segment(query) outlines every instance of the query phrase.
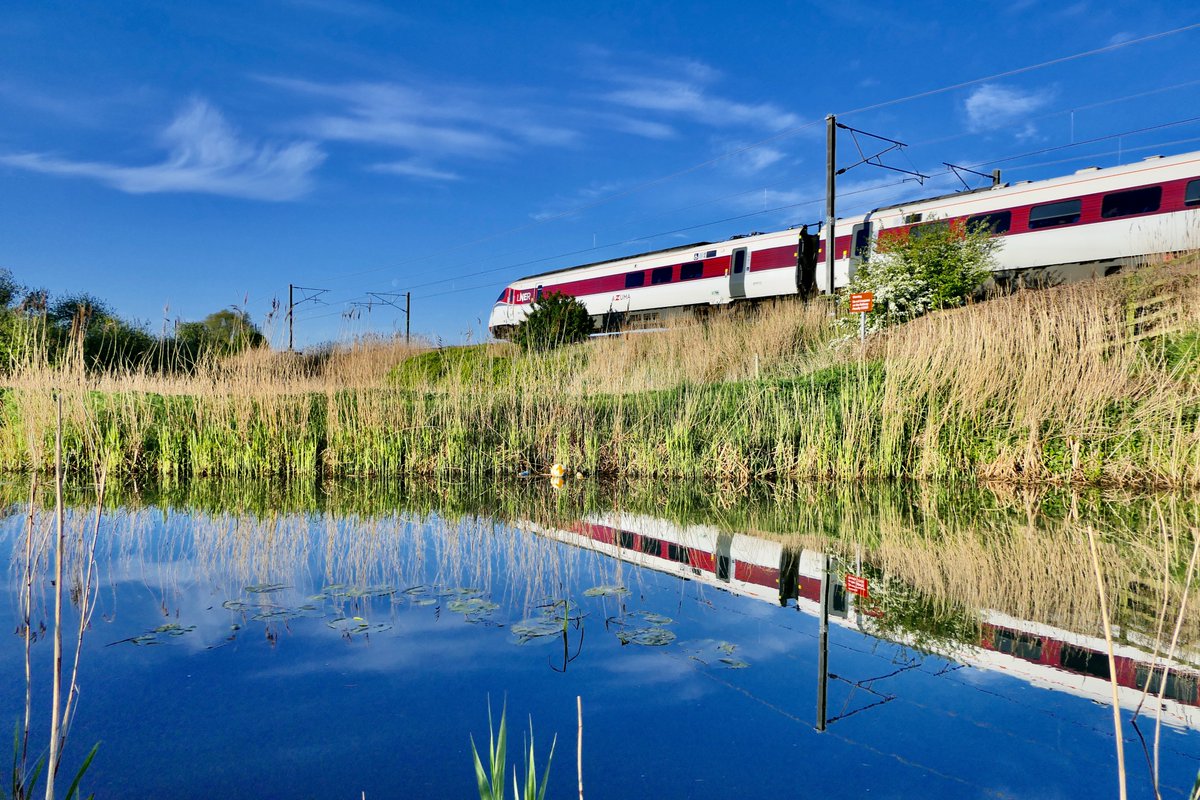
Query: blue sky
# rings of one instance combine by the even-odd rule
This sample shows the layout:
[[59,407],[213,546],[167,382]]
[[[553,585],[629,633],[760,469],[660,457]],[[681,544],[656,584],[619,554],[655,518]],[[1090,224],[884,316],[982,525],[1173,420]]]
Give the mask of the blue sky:
[[[481,337],[492,302],[507,281],[533,272],[677,244],[819,220],[823,203],[824,117],[1113,45],[1109,51],[841,117],[842,122],[911,144],[888,162],[930,174],[928,182],[895,184],[905,176],[860,166],[839,179],[840,213],[954,188],[942,162],[972,165],[1029,153],[998,165],[1015,181],[1199,148],[1200,113],[1200,28],[1131,44],[1133,40],[1200,22],[1200,7],[1190,2],[863,3],[850,0],[816,3],[388,3],[371,0],[270,0],[258,3],[26,2],[7,0],[0,21],[0,260],[23,283],[59,293],[89,291],[158,332],[166,319],[196,319],[228,305],[244,307],[281,342],[281,314],[269,320],[273,300],[287,301],[287,283],[327,289],[327,305],[305,304],[295,314],[300,346],[404,325],[390,306],[348,306],[371,295],[413,291],[413,331],[450,343]],[[1072,147],[1061,146],[1155,126],[1162,127]],[[853,143],[843,134],[841,163],[853,160]]]

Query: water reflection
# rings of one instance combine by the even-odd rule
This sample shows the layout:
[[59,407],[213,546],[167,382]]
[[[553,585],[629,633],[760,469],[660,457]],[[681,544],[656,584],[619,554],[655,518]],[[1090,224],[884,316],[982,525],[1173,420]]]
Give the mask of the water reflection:
[[[586,768],[599,795],[722,797],[792,792],[799,773],[812,793],[957,796],[1110,791],[1115,780],[1108,662],[1084,528],[1095,529],[1115,626],[1115,677],[1124,718],[1164,682],[1163,789],[1178,796],[1200,770],[1200,614],[1187,614],[1172,658],[1154,651],[1179,609],[1197,505],[1190,497],[1052,493],[893,485],[867,488],[763,487],[746,493],[681,486],[547,486],[524,482],[489,486],[386,484],[189,484],[127,490],[113,501],[102,546],[101,632],[86,660],[91,691],[79,722],[82,741],[138,742],[108,749],[92,768],[96,782],[146,796],[274,795],[467,796],[472,786],[466,742],[491,694],[534,716],[538,730],[572,732],[575,694],[594,710]],[[249,747],[277,784],[222,768]],[[573,793],[571,767],[556,764],[549,797]],[[322,768],[351,746],[363,764],[348,774]],[[827,669],[822,670],[818,620],[823,601],[830,621]],[[817,685],[827,691],[827,735],[815,734]],[[1130,769],[1134,796],[1152,796],[1144,765]],[[20,514],[0,520],[5,546],[16,544]],[[16,650],[2,648],[0,670],[17,675]],[[1138,751],[1137,731],[1126,727],[1130,758]],[[4,710],[17,708],[17,696],[0,691]],[[694,759],[697,752],[726,753],[726,759]],[[655,752],[655,769],[643,767],[648,746]]]

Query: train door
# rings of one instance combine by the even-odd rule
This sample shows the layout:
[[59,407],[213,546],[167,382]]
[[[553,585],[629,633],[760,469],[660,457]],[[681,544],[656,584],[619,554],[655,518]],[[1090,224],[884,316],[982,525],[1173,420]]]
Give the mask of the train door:
[[729,274],[729,294],[731,299],[739,299],[746,297],[745,284],[748,262],[747,248],[737,248],[731,255],[731,262]]
[[796,280],[797,292],[802,298],[807,299],[816,294],[816,272],[819,241],[817,236],[809,233],[806,224],[799,229],[796,254]]
[[871,224],[870,221],[854,225],[851,234],[851,247],[848,271],[848,279],[853,279],[859,265],[868,260],[870,251]]

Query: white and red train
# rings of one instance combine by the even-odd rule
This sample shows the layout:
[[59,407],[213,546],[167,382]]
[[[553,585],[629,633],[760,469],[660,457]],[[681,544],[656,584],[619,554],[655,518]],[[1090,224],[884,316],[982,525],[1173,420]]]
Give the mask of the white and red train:
[[[823,553],[706,525],[683,527],[665,519],[625,513],[599,513],[561,527],[521,523],[538,535],[633,565],[816,616],[820,606],[824,574]],[[999,671],[1037,686],[1091,699],[1101,705],[1112,701],[1112,683],[1106,641],[1093,633],[1081,633],[984,609],[979,611],[979,640],[967,645],[939,639],[923,639],[921,647],[941,653],[950,660],[984,670]],[[1141,705],[1143,688],[1159,691],[1165,664],[1170,663],[1164,695],[1164,724],[1200,731],[1200,651],[1184,647],[1172,661],[1149,654],[1157,650],[1152,641],[1133,630],[1121,629],[1112,654],[1120,705],[1129,710]],[[846,592],[834,574],[829,611],[831,624],[878,637],[877,627],[870,620],[885,614],[876,605]],[[886,635],[901,645],[909,645],[902,630],[892,630]],[[867,593],[887,592],[870,585]]]
[[[985,226],[1004,241],[997,253],[996,282],[1002,284],[1019,274],[1044,285],[1109,274],[1144,257],[1200,248],[1200,151],[1167,157],[1154,156],[1136,163],[1103,169],[1091,167],[1054,179],[1006,184],[886,206],[862,215],[838,219],[836,226],[834,288],[845,287],[879,236],[918,235],[934,226]],[[532,304],[545,294],[562,293],[582,301],[601,330],[654,325],[675,314],[703,312],[709,308],[792,295],[808,295],[828,287],[823,274],[825,239],[802,228],[734,237],[720,242],[702,242],[567,268],[523,278],[506,286],[493,306],[488,325],[494,336],[504,337],[527,316]]]

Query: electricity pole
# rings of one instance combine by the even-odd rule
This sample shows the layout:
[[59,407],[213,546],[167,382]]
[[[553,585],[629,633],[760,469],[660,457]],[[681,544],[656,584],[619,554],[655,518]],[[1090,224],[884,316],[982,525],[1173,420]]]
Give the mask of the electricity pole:
[[836,140],[837,125],[835,115],[830,114],[826,116],[827,128],[827,182],[825,243],[826,287],[828,292],[832,297],[834,290],[834,268],[836,244],[835,226]]
[[[388,305],[404,313],[405,317],[405,341],[407,345],[410,339],[411,319],[411,291],[403,293],[392,293],[368,292],[367,294],[382,304]],[[406,299],[403,308],[398,304],[398,298],[402,296]]]
[[[323,304],[319,297],[330,290],[309,287],[305,287],[289,284],[288,317],[288,352],[294,352],[294,311],[295,307],[311,301],[317,304]],[[294,300],[295,289],[307,293],[298,301]]]

